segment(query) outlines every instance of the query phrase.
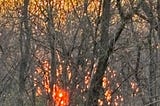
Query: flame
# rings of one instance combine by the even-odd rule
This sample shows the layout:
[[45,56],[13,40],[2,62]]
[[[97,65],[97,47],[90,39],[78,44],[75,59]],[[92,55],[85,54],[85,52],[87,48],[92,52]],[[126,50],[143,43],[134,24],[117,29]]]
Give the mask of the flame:
[[[44,94],[44,93],[48,94],[51,93],[50,84],[50,71],[51,67],[48,60],[44,61],[43,61],[41,66],[37,67],[35,72],[36,76],[40,76],[42,80],[39,82],[44,86],[39,86],[37,82],[39,81],[38,79],[34,78],[35,82],[34,84],[37,89],[36,94],[36,96],[40,96]],[[120,105],[121,101],[122,103],[124,99],[122,95],[112,95],[113,90],[112,89],[111,82],[112,84],[111,80],[113,81],[117,81],[113,79],[118,76],[117,75],[116,71],[108,67],[109,76],[105,73],[104,77],[103,75],[103,80],[102,85],[105,90],[104,95],[106,100],[108,104],[109,105],[114,104],[112,105],[116,106]],[[60,84],[61,83],[57,82],[58,83],[53,85],[52,96],[53,100],[55,104],[55,106],[68,106],[69,104],[69,92],[65,89],[59,86]],[[91,78],[90,72],[87,72],[87,75],[84,76],[84,81],[85,87],[83,88],[81,88],[81,93],[82,93],[87,89],[90,82]],[[59,64],[56,70],[57,78],[60,78],[62,73],[63,67],[63,65],[61,64]],[[139,90],[138,85],[133,81],[131,81],[131,87],[135,92],[136,94]],[[70,80],[72,75],[70,66],[67,66],[67,75],[69,80]],[[98,102],[100,106],[103,106],[104,102],[104,100],[103,99],[99,99]],[[57,53],[58,61],[63,61]],[[76,89],[80,89],[80,85],[78,83],[76,86]],[[118,88],[120,85],[120,83],[118,82],[116,83],[115,83]]]
[[104,76],[102,80],[103,80],[102,84],[103,88],[106,88],[109,84],[110,82],[106,76]]
[[[42,83],[43,87],[39,87],[37,83],[38,82],[36,78],[34,78],[35,84],[34,82],[34,86],[37,88],[36,92],[36,96],[40,96],[44,94],[42,94],[43,89],[41,88],[44,88],[46,94],[47,94],[51,93],[50,84],[50,68],[51,68],[49,63],[47,60],[42,62],[42,66],[41,67],[37,67],[35,73],[38,76],[42,76],[42,80],[41,85]],[[53,85],[53,92],[52,97],[55,104],[55,106],[68,106],[69,104],[69,95],[68,91],[67,91],[64,89],[63,89],[57,85]],[[60,71],[62,67],[61,66],[57,67],[60,68]]]
[[55,102],[56,106],[65,106],[69,105],[69,93],[63,89],[56,85],[55,84],[53,89],[54,89],[53,93],[54,92],[52,96]]
[[112,97],[111,98],[112,94],[112,90],[108,89],[105,93],[105,97],[108,102],[110,102]]

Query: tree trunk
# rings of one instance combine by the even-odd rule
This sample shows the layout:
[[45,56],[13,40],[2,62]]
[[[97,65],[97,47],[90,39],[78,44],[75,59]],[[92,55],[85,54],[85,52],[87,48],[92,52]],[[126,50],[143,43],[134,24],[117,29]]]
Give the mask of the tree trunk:
[[153,36],[152,34],[154,30],[154,29],[158,31],[158,23],[156,22],[156,18],[155,18],[151,8],[152,7],[148,5],[145,0],[142,0],[142,9],[147,17],[150,25],[150,31],[148,36],[149,50],[149,56],[150,60],[149,65],[149,94],[150,102],[150,106],[156,106],[156,103],[152,103],[156,100],[156,67],[154,57],[155,59],[154,54],[154,48],[152,46],[153,42],[152,44],[152,36]]
[[[110,12],[110,2],[112,1],[108,0],[104,0],[102,4],[103,4],[102,16],[101,29],[102,29],[101,32],[101,49],[102,47],[101,54],[102,55],[99,59],[99,61],[97,69],[95,75],[94,75],[92,80],[91,81],[91,82],[88,94],[88,99],[86,103],[87,106],[98,106],[98,100],[100,96],[103,91],[102,84],[102,79],[107,66],[107,63],[109,56],[108,52],[107,51],[108,48],[109,40],[108,38],[109,34],[108,35],[109,28]],[[107,52],[107,53],[107,55],[103,55],[106,53]]]
[[20,94],[18,99],[17,106],[24,106],[24,102],[23,98],[24,100],[25,86],[25,75],[29,69],[30,52],[30,39],[31,33],[28,23],[28,10],[29,0],[24,0],[23,4],[22,13],[20,28],[20,45],[21,59],[19,73],[19,94]]
[[[149,67],[149,93],[150,103],[154,102],[156,98],[155,95],[156,97],[156,73],[154,59],[154,51],[152,47],[152,33],[153,29],[151,27],[150,32],[148,37],[149,49],[149,56],[150,60]],[[150,104],[150,106],[156,106],[156,104]]]
[[54,104],[52,96],[53,92],[53,87],[56,82],[56,52],[55,45],[56,33],[54,29],[53,16],[53,11],[51,7],[52,7],[50,3],[49,1],[47,9],[48,18],[47,23],[48,39],[51,51],[51,67],[50,82],[50,87],[51,91],[49,95],[49,106],[53,106]]
[[160,0],[157,0],[157,8],[158,20],[158,31],[159,41],[160,39]]

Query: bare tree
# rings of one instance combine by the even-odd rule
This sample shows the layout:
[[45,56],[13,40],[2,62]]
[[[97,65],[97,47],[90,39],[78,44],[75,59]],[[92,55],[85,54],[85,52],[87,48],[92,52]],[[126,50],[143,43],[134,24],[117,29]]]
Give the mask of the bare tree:
[[103,90],[101,86],[102,86],[102,78],[106,69],[107,65],[108,57],[109,59],[110,49],[108,52],[109,37],[108,32],[109,34],[109,29],[110,13],[110,6],[111,2],[110,0],[106,0],[102,2],[103,6],[102,15],[102,20],[101,25],[102,23],[101,29],[102,27],[101,34],[101,47],[102,47],[101,51],[102,51],[101,55],[102,55],[99,59],[98,67],[96,71],[96,74],[94,75],[92,81],[91,79],[91,83],[89,91],[87,103],[86,105],[95,106],[99,105],[98,104],[98,100],[100,95],[100,92],[103,92]]
[[160,4],[159,0],[98,0],[46,0],[26,0],[22,1],[12,0],[1,0],[0,5],[4,5],[0,7],[0,68],[0,104],[3,106],[45,106],[61,105],[65,102],[60,99],[64,99],[63,94],[57,96],[57,92],[62,90],[68,94],[66,105],[71,106],[120,106],[137,106],[141,105],[152,106],[159,106],[159,92],[160,83],[158,82],[160,78],[159,56],[159,37],[160,33],[159,16],[160,15],[159,10]]
[[54,28],[53,17],[54,19],[53,14],[53,9],[52,9],[53,7],[51,3],[52,2],[48,2],[47,9],[47,18],[46,16],[47,20],[47,24],[48,34],[48,39],[50,47],[51,53],[51,73],[50,77],[51,77],[50,83],[50,87],[51,91],[49,95],[49,106],[52,106],[53,104],[52,93],[53,95],[53,87],[55,83],[56,85],[56,47],[55,49],[56,45],[55,47],[56,33]]
[[27,73],[29,69],[30,53],[30,44],[31,30],[29,26],[29,22],[28,19],[29,21],[28,12],[29,0],[24,0],[22,9],[20,27],[20,45],[21,59],[19,73],[19,97],[17,103],[18,106],[24,106],[24,101],[25,91],[25,87],[26,73]]

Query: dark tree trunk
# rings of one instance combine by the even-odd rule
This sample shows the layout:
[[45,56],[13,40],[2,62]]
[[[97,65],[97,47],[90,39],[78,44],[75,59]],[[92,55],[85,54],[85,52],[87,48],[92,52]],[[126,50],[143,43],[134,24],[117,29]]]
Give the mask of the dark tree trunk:
[[154,29],[158,31],[158,23],[156,22],[156,18],[154,16],[151,8],[149,7],[152,7],[148,5],[145,0],[142,0],[142,9],[145,13],[148,19],[150,26],[150,31],[148,36],[149,52],[150,63],[149,64],[149,91],[150,101],[150,105],[148,106],[156,106],[156,103],[152,103],[155,102],[153,101],[157,99],[155,97],[156,95],[156,69],[154,57],[154,48],[152,46],[152,42],[153,44],[152,39],[153,34],[152,36],[152,34]]
[[158,20],[158,29],[159,41],[160,39],[160,0],[157,0],[157,8]]
[[[153,29],[151,27],[150,32],[148,37],[149,49],[149,56],[150,60],[149,67],[149,89],[150,103],[154,102],[156,94],[156,72],[154,60],[154,51],[152,47],[152,33]],[[151,104],[148,106],[156,106],[156,104]]]
[[114,45],[119,38],[125,26],[125,25],[130,18],[131,20],[131,18],[134,14],[138,10],[139,6],[136,7],[134,11],[129,13],[124,16],[124,14],[122,12],[121,4],[119,4],[120,2],[121,1],[117,0],[117,4],[119,11],[119,13],[121,17],[121,22],[119,26],[115,32],[113,36],[115,37],[109,39],[109,32],[108,34],[109,29],[110,11],[110,0],[106,0],[102,3],[103,5],[102,17],[101,36],[101,48],[102,48],[101,52],[101,56],[100,56],[97,69],[95,73],[91,79],[90,87],[88,93],[87,101],[86,102],[86,106],[98,106],[98,100],[101,95],[102,93],[103,95],[102,80],[103,76],[106,69],[108,65],[108,61],[109,57],[113,51],[113,49]]
[[[102,31],[101,29],[101,55],[103,55],[99,58],[99,62],[98,65],[97,70],[91,81],[90,88],[88,94],[88,99],[86,103],[86,106],[98,106],[98,101],[99,97],[103,91],[102,84],[102,79],[107,66],[107,62],[109,57],[109,53],[107,52],[109,41],[108,43],[109,39],[109,36],[108,38],[109,34],[108,35],[109,28],[110,12],[110,2],[112,1],[108,0],[104,0],[102,4],[103,4],[102,16],[101,27]],[[107,53],[107,55],[104,54]]]
[[19,94],[20,94],[18,99],[17,106],[24,106],[24,102],[23,98],[24,100],[25,88],[25,76],[28,70],[29,70],[29,66],[30,52],[30,39],[31,33],[28,23],[28,10],[29,0],[24,0],[23,4],[22,13],[20,28],[21,28],[20,31],[20,45],[21,59],[19,73]]
[[51,67],[50,82],[50,87],[51,91],[49,95],[49,106],[53,106],[54,104],[52,96],[53,92],[53,87],[56,82],[56,52],[55,45],[56,33],[54,29],[53,16],[53,12],[52,7],[50,3],[49,1],[47,9],[48,18],[47,23],[48,39],[50,47],[51,57]]

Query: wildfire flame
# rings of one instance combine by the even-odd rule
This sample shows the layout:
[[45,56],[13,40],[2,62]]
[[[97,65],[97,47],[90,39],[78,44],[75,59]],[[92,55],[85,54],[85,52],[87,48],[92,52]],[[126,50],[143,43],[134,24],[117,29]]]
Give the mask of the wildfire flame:
[[[68,106],[69,104],[69,94],[67,90],[63,89],[57,85],[53,85],[53,92],[52,97],[55,104],[55,106]],[[43,78],[42,76],[42,80],[41,85],[42,83],[44,90],[45,88],[45,93],[47,94],[51,93],[51,90],[49,85],[50,83],[49,77],[50,75],[50,66],[48,61],[44,61],[43,63],[42,61],[42,67],[37,67],[35,73],[36,74],[40,76],[41,76],[42,73]],[[38,86],[39,85],[35,82],[38,82],[36,78],[34,79],[35,81],[34,87],[35,85],[37,89],[36,92],[36,96],[38,96],[42,95],[42,88]]]
[[55,102],[56,106],[65,106],[69,105],[69,93],[63,89],[56,85],[54,87],[54,92],[52,96]]

